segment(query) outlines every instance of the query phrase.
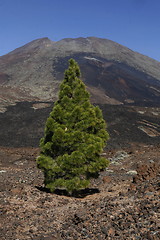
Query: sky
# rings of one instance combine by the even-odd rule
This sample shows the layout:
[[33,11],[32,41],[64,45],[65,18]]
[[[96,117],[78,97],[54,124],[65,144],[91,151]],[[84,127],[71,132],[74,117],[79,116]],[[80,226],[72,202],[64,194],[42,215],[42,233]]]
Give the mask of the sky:
[[77,0],[0,0],[0,56],[5,54],[35,39],[46,37],[54,41],[58,41],[64,38],[88,37],[92,36],[96,37],[109,39],[114,41],[142,54],[143,54],[160,61],[160,0]]

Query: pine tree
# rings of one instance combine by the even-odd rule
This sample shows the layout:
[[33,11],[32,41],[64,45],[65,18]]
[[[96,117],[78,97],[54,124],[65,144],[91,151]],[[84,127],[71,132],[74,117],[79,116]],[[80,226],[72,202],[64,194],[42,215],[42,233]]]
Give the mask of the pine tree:
[[37,160],[37,166],[44,172],[44,183],[46,188],[53,192],[57,189],[64,189],[71,193],[76,190],[83,189],[89,185],[91,177],[97,177],[100,171],[108,165],[108,161],[101,156],[104,147],[109,136],[106,130],[106,124],[103,118],[101,110],[90,103],[89,96],[84,84],[80,79],[80,70],[78,65],[73,59],[69,59],[69,67],[65,72],[64,79],[60,86],[59,97],[55,103],[52,111],[46,123],[44,136],[40,142],[41,153]]

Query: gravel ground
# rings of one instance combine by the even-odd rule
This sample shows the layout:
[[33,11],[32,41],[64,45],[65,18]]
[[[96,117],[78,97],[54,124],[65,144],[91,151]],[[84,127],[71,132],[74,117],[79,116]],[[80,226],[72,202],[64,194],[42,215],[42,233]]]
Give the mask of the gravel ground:
[[160,240],[160,170],[159,159],[160,155],[159,146],[143,145],[134,145],[128,149],[115,150],[106,151],[106,157],[110,159],[110,166],[100,174],[99,178],[91,182],[90,188],[80,192],[75,196],[66,196],[64,192],[57,191],[55,194],[47,193],[43,187],[43,176],[36,166],[35,159],[39,152],[39,148],[12,148],[0,147],[0,188],[1,192],[0,205],[0,239],[11,240],[31,239],[35,240],[88,239],[97,240],[110,239],[143,239]]

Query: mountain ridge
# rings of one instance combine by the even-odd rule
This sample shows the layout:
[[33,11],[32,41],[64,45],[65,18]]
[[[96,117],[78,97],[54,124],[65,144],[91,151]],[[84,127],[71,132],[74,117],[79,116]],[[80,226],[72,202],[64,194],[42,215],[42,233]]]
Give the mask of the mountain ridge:
[[[53,41],[47,38],[42,38],[34,40],[20,47],[5,55],[0,57],[0,93],[2,93],[1,105],[11,104],[8,102],[35,100],[54,100],[57,98],[57,94],[60,82],[63,78],[63,73],[67,66],[69,57],[75,58],[79,65],[82,71],[82,79],[86,83],[91,94],[94,102],[115,103],[119,103],[123,104],[127,102],[135,102],[136,98],[138,102],[158,102],[160,98],[160,62],[136,52],[111,40],[94,37],[89,37],[85,38],[81,37],[79,38],[68,38],[57,41]],[[9,101],[11,91],[14,96],[14,100]],[[4,97],[4,87],[6,95]]]
[[[82,50],[91,53],[99,52],[100,53],[102,57],[106,57],[110,59],[111,60],[113,60],[114,54],[118,54],[118,57],[120,57],[120,59],[116,59],[116,61],[120,61],[123,60],[123,56],[120,55],[128,52],[128,54],[135,57],[135,54],[143,60],[146,59],[151,62],[160,66],[160,62],[148,56],[135,51],[127,47],[108,39],[102,38],[93,37],[89,37],[83,38],[85,37],[73,38],[65,38],[58,41],[54,41],[49,39],[48,37],[46,37],[42,38],[36,39],[12,51],[7,54],[0,56],[0,59],[9,55],[14,54],[24,49],[28,50],[34,48],[38,48],[49,47],[52,49],[62,48],[61,50],[63,51],[65,44],[68,52],[75,50],[76,52],[80,51],[81,52]],[[160,73],[158,74],[159,78],[160,78]],[[104,47],[105,44],[105,49]],[[114,46],[114,51],[113,49]]]

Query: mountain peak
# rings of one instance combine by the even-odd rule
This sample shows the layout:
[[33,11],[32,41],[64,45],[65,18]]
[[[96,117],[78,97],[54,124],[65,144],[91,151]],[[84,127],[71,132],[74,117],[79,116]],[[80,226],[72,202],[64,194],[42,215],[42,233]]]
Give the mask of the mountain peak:
[[8,53],[9,55],[11,54],[15,54],[33,51],[39,49],[44,48],[53,44],[53,40],[52,42],[48,37],[43,37],[45,38],[40,38],[32,41],[12,51],[13,52]]
[[[32,98],[42,100],[56,99],[59,84],[64,76],[64,72],[67,67],[68,61],[70,58],[74,58],[79,64],[81,69],[83,79],[92,94],[94,101],[98,103],[118,102],[122,103],[131,102],[141,102],[142,104],[147,102],[157,104],[160,98],[160,63],[150,58],[135,52],[111,40],[94,37],[88,37],[86,38],[81,37],[77,38],[67,38],[54,42],[47,38],[43,38],[37,39],[23,46],[0,58],[1,83],[3,83],[3,88],[8,87],[8,91],[15,86],[19,89],[14,89],[17,99],[21,99],[21,95],[29,94],[27,99]],[[18,94],[25,90],[25,94]]]

